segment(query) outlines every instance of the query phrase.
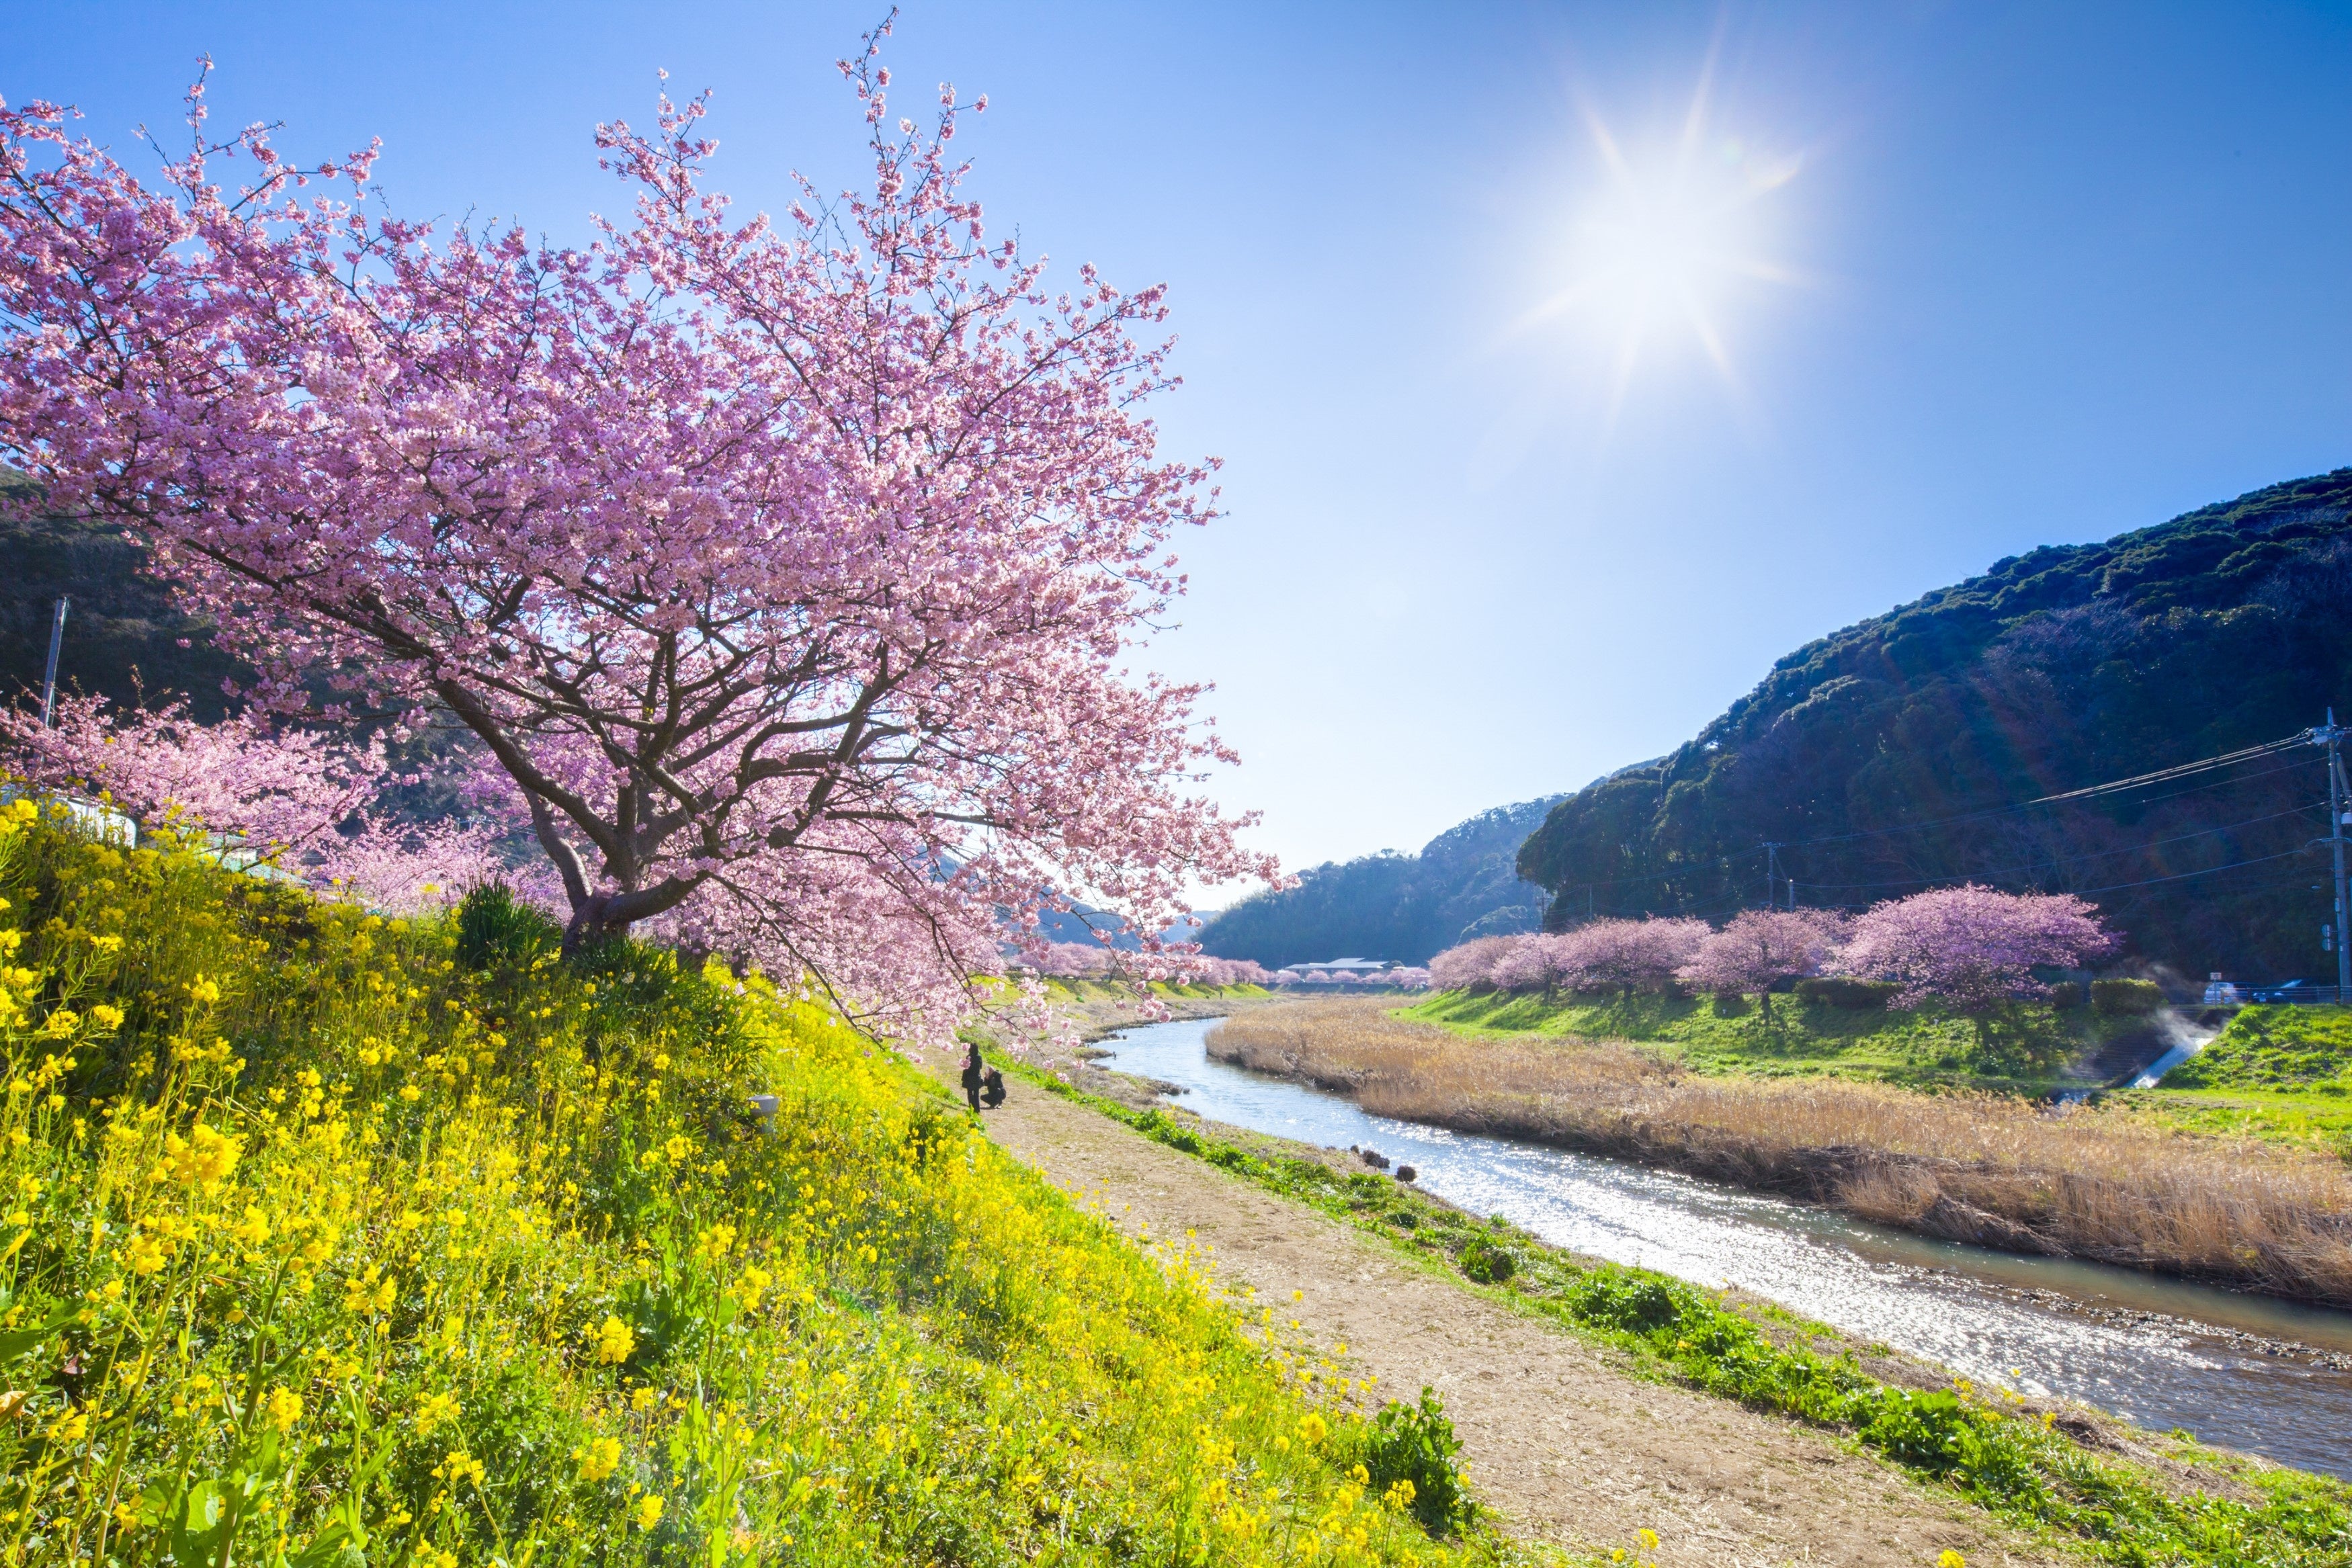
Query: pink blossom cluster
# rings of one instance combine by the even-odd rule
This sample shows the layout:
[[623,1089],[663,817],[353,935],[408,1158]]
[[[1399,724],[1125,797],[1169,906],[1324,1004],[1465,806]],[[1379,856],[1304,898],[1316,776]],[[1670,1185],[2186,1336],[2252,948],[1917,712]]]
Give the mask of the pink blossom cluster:
[[855,1018],[910,1037],[944,1040],[999,958],[1000,912],[1034,909],[1039,888],[1080,888],[1144,934],[1167,930],[1204,885],[1281,875],[1200,792],[1205,768],[1234,759],[1194,706],[1202,688],[1132,673],[1132,657],[1183,587],[1172,538],[1216,515],[1210,464],[1164,461],[1144,402],[1171,384],[1162,290],[1120,291],[1087,267],[1057,290],[1012,241],[990,237],[950,148],[961,111],[946,88],[928,130],[889,113],[873,45],[842,69],[866,119],[871,183],[836,196],[809,185],[780,217],[738,215],[709,185],[704,101],[661,101],[653,131],[602,126],[597,145],[635,202],[585,250],[533,242],[525,227],[436,229],[379,212],[372,151],[309,170],[285,161],[259,128],[208,139],[201,82],[190,94],[191,150],[149,182],[68,129],[69,111],[44,102],[0,109],[0,457],[38,481],[21,508],[121,527],[149,543],[184,602],[283,695],[331,670],[378,706],[443,711],[471,730],[562,888],[571,946],[645,926],[818,984]]
[[415,825],[398,821],[383,810],[383,792],[400,780],[389,766],[382,739],[356,745],[339,733],[301,726],[253,707],[209,727],[194,722],[183,703],[112,716],[102,698],[70,697],[58,702],[51,727],[23,709],[0,709],[0,765],[37,786],[102,796],[144,824],[206,834],[218,847],[268,860],[320,891],[356,900],[386,913],[412,915],[444,906],[503,870],[496,821]]
[[1742,912],[1717,929],[1696,918],[1599,919],[1563,933],[1480,938],[1441,953],[1429,965],[1433,985],[1447,990],[1483,986],[1511,991],[1655,991],[1678,984],[1717,994],[1765,993],[1787,980],[1831,973],[1895,982],[1897,1006],[1914,1007],[1931,1000],[1964,1012],[2043,994],[2032,971],[2038,966],[2072,967],[2109,952],[2117,945],[2091,905],[2070,895],[2010,894],[1970,884],[1884,902],[1857,916],[1815,910]]
[[1899,983],[1896,1005],[1914,1006],[1931,998],[1961,1011],[1979,1011],[2009,999],[2040,995],[2043,989],[2030,972],[2036,965],[2073,968],[2114,950],[2118,939],[2103,926],[2093,905],[2072,894],[2012,894],[1970,884],[1939,889],[1877,905],[1857,918],[1837,962],[1839,972]]
[[1192,960],[1190,966],[1192,983],[1228,987],[1248,985],[1264,986],[1269,983],[1271,977],[1263,966],[1253,960],[1224,958],[1201,954]]
[[1659,989],[1671,983],[1710,932],[1704,921],[1667,918],[1638,920],[1600,919],[1564,933],[1481,938],[1438,955],[1429,965],[1435,982],[1448,989],[1483,983],[1508,990]]

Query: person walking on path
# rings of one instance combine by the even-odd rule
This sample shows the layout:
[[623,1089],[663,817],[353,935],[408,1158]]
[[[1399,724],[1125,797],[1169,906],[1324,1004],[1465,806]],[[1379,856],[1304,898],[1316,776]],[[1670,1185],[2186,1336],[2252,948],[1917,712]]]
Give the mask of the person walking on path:
[[961,1082],[966,1093],[971,1112],[976,1114],[982,1110],[981,1096],[984,1068],[977,1044],[968,1042],[966,1054],[961,1067]]

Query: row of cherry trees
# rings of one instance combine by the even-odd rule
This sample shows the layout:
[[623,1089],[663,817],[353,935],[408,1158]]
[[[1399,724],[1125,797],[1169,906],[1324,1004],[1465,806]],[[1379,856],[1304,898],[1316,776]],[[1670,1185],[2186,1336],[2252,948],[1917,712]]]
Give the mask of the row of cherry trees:
[[1160,979],[1219,986],[1265,985],[1271,978],[1267,971],[1255,961],[1229,959],[1194,953],[1149,953],[1109,946],[1097,943],[1051,943],[1022,955],[1025,967],[1054,978],[1117,980]]
[[[168,731],[181,779],[159,796],[100,751],[106,735],[25,747],[39,765],[236,832],[299,842],[305,865],[350,855],[375,727],[425,713],[468,731],[472,795],[528,828],[576,946],[654,923],[658,930],[814,981],[877,1028],[943,1039],[998,958],[1007,910],[1022,944],[1042,946],[1031,915],[1082,895],[1146,935],[1168,929],[1205,885],[1281,875],[1200,792],[1206,768],[1234,759],[1195,706],[1202,689],[1136,673],[1132,661],[1182,587],[1173,538],[1216,515],[1208,464],[1163,459],[1145,402],[1171,384],[1161,289],[1119,290],[1084,267],[1059,290],[1013,241],[989,235],[950,146],[967,112],[944,87],[928,128],[889,112],[877,40],[841,70],[864,118],[873,174],[858,191],[803,190],[783,214],[740,216],[711,187],[703,102],[660,101],[655,127],[602,126],[596,143],[635,201],[584,249],[532,241],[526,228],[425,225],[383,213],[369,152],[298,168],[260,128],[208,136],[201,82],[188,99],[189,146],[142,179],[48,103],[0,106],[0,460],[37,481],[17,510],[119,528],[146,544],[184,604],[259,674],[244,729],[201,738],[177,712],[128,722],[142,745]],[[241,757],[351,722],[323,789],[352,808],[331,836],[319,825],[332,803],[296,786],[234,800]],[[374,831],[380,874],[404,841]]]
[[1480,938],[1437,955],[1429,967],[1435,986],[1451,990],[1484,985],[1514,991],[1660,990],[1674,985],[1717,994],[1762,993],[1790,980],[1829,974],[1894,982],[1895,1006],[1914,1007],[1931,1000],[1967,1012],[2044,994],[2032,972],[2037,967],[2074,967],[2112,951],[2116,944],[2090,904],[2071,895],[2009,894],[1972,884],[1939,889],[1879,904],[1858,915],[1815,910],[1741,912],[1718,929],[1697,918],[1600,919],[1564,933]]
[[1431,971],[1425,967],[1406,966],[1373,971],[1280,969],[1269,977],[1269,984],[1285,987],[1391,988],[1408,990],[1428,989],[1432,984]]

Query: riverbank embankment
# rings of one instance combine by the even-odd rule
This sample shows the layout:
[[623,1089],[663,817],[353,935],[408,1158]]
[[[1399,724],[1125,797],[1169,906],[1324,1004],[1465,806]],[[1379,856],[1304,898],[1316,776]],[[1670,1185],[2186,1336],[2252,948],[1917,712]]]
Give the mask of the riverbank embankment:
[[2334,1156],[2238,1139],[2200,1137],[2087,1108],[2059,1112],[2013,1097],[1978,1093],[1922,1094],[1876,1083],[1700,1077],[1656,1053],[1613,1043],[1471,1038],[1392,1014],[1381,1002],[1334,1000],[1258,1009],[1222,1024],[1209,1038],[1212,1056],[1347,1095],[1373,1114],[1628,1159],[1831,1206],[1853,1215],[1939,1239],[2147,1269],[2333,1305],[2352,1305],[2352,1176]]
[[[1613,1548],[1670,1568],[1679,1565],[1931,1563],[1954,1550],[1972,1564],[2054,1563],[2073,1560],[1943,1489],[1922,1484],[1826,1430],[1664,1379],[1643,1353],[1583,1336],[1463,1285],[1454,1273],[1363,1228],[1253,1184],[1245,1175],[1138,1134],[1083,1103],[1041,1092],[1033,1079],[985,1118],[990,1135],[1135,1238],[1197,1243],[1226,1286],[1244,1286],[1358,1379],[1372,1379],[1370,1403],[1434,1388],[1454,1425],[1477,1495],[1515,1533],[1605,1559]],[[1263,1161],[1318,1155],[1229,1128],[1212,1127],[1219,1148],[1247,1146]],[[1429,1199],[1398,1189],[1385,1196],[1388,1207],[1423,1216],[1414,1236],[1432,1230]],[[1658,1544],[1637,1552],[1646,1529]]]

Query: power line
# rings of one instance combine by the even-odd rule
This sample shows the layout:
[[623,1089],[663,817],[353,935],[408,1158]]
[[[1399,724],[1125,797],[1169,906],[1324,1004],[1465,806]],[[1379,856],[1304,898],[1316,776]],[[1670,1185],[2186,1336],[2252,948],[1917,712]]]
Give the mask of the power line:
[[[2071,803],[2213,770],[2276,753],[2308,741],[2308,731],[2296,737],[2124,779],[2111,780],[2011,805],[1948,817],[1783,842],[1783,848],[1842,842],[2011,815],[2045,805]],[[2234,780],[2217,780],[2213,782],[2244,782],[2291,768],[2282,768]],[[2179,794],[2215,786],[2208,783]]]
[[[1607,878],[1580,878],[1561,883],[1561,895],[1570,888],[1595,889],[1633,885],[1670,883],[1694,876],[1727,873],[1753,859],[1783,850],[1838,843],[2000,818],[2053,804],[2068,804],[2213,770],[2273,755],[2309,741],[2309,731],[2298,736],[2126,779],[2108,781],[2016,804],[1948,817],[1795,841],[1728,852],[1708,865]],[[2152,805],[2226,784],[2244,784],[2297,769],[2290,764],[2231,779],[2213,780],[2153,798],[2142,804]],[[1923,878],[1899,882],[1839,884],[1800,879],[1805,886],[1847,889],[1924,884],[1937,879]],[[1973,874],[2000,875],[2006,872],[1987,872]]]
[[[2043,868],[2147,852],[2168,845],[2324,809],[2323,804],[2315,802],[2283,811],[2153,841],[2074,855],[2051,857],[2019,865],[1960,873],[1968,878],[2012,876]],[[1923,885],[1952,880],[1949,875],[1919,877],[1855,883],[1840,883],[1814,881],[1805,883],[1805,886],[1843,891]]]

